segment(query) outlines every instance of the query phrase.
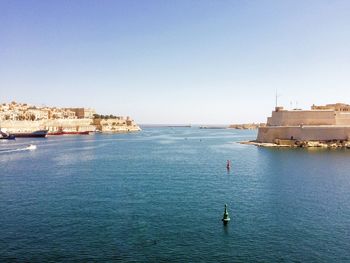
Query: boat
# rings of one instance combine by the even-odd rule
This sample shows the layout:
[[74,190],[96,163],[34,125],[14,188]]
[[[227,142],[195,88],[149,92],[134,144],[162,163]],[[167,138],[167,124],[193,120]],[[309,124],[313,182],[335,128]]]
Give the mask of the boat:
[[11,134],[6,133],[2,131],[1,130],[0,128],[0,139],[14,140],[15,138],[15,136]]
[[90,132],[88,131],[74,131],[76,130],[70,131],[71,130],[67,131],[66,131],[61,128],[61,129],[56,130],[58,131],[48,132],[47,136],[48,135],[56,135],[54,136],[59,135],[89,135]]
[[89,135],[90,132],[88,131],[63,131],[63,133],[62,131],[63,135]]
[[22,138],[31,137],[46,137],[46,136],[48,132],[48,130],[36,130],[38,131],[30,132],[25,132],[13,133],[9,134],[12,135],[16,137],[24,137]]
[[49,133],[46,135],[51,135],[49,136],[54,135],[56,136],[57,135],[61,135],[65,134],[61,131],[56,131],[58,132],[47,132]]
[[49,131],[47,135],[56,135],[54,136],[59,135],[63,135],[64,133],[63,132],[63,128],[61,127],[57,127],[59,128],[53,131]]

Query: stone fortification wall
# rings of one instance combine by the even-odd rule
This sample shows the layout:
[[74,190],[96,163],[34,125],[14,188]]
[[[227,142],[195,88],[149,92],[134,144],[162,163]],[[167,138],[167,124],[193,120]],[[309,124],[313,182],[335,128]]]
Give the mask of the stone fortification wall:
[[9,120],[1,122],[1,126],[2,130],[10,133],[13,132],[32,132],[37,130],[46,129],[50,132],[56,132],[63,131],[67,132],[84,131],[95,131],[96,128],[103,132],[120,132],[141,131],[140,127],[132,120],[127,118],[120,118],[116,119],[107,119],[109,120],[101,119],[61,119],[51,120],[29,121],[11,121]]
[[[335,112],[331,110],[314,111],[310,110],[310,111],[272,111],[272,117],[269,117],[267,123],[268,126],[288,126],[311,125],[335,125],[336,123]],[[350,125],[350,117],[348,120]]]
[[92,119],[59,119],[55,120],[51,120],[29,121],[1,121],[1,127],[4,131],[11,132],[31,132],[42,129],[47,129],[51,132],[62,130],[69,131],[95,131],[95,127],[92,123]]
[[103,119],[97,118],[93,121],[96,128],[102,132],[124,132],[139,131],[141,130],[139,126],[132,120],[128,118],[123,118],[119,118]]
[[350,125],[350,113],[338,112],[337,112],[335,116],[336,122],[335,120],[336,124],[337,125]]
[[272,116],[268,118],[267,127],[260,127],[258,131],[257,141],[264,143],[274,143],[275,139],[286,140],[317,141],[346,140],[350,140],[350,113],[346,111],[338,111],[333,109],[321,110],[297,110],[289,111],[285,110],[281,107],[276,107],[276,110],[272,112]]
[[68,119],[60,119],[58,120],[47,120],[44,124],[49,131],[53,132],[62,130],[67,132],[70,131],[95,131],[96,129],[92,122],[92,119],[74,119],[76,120]]
[[350,126],[300,126],[298,127],[259,127],[258,132],[257,141],[264,143],[274,143],[276,139],[288,140],[292,139],[296,140],[309,141],[319,141],[342,140],[350,140]]
[[6,121],[2,121],[1,124],[1,129],[8,132],[31,132],[37,130],[46,128],[43,126],[41,121],[16,121],[8,120]]
[[311,125],[350,125],[350,113],[338,112],[331,110],[312,110],[310,111],[277,111],[272,112],[272,117],[269,117],[267,124],[269,126],[288,126]]

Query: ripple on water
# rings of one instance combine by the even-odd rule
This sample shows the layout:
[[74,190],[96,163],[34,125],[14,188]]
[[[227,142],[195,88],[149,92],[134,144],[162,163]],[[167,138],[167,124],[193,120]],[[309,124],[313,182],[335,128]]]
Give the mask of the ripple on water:
[[[350,223],[350,179],[348,173],[350,151],[320,151],[267,149],[235,143],[242,140],[253,139],[256,135],[255,131],[209,130],[193,128],[155,128],[132,134],[54,137],[43,140],[19,140],[12,145],[17,148],[30,143],[38,145],[37,150],[32,152],[14,152],[0,156],[0,262],[9,260],[34,262],[59,261],[72,261],[173,262],[350,262],[348,227]],[[223,227],[221,219],[225,202],[228,206],[231,220],[227,227]],[[226,160],[231,160],[232,166],[230,172],[226,171]]]

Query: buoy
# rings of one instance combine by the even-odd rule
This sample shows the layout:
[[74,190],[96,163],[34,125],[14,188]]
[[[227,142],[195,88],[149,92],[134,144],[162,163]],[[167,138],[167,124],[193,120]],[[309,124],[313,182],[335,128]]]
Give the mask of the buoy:
[[225,204],[225,208],[222,220],[225,226],[230,220],[230,219],[227,209],[227,204]]
[[226,166],[227,170],[230,170],[230,165],[231,167],[230,163],[229,159],[228,161],[227,159],[227,165]]

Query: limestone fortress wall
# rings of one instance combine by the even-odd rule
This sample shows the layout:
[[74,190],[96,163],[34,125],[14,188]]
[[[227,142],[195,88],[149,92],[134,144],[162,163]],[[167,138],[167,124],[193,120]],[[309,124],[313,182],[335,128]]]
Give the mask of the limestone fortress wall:
[[26,121],[9,120],[1,122],[1,130],[11,133],[20,132],[33,132],[37,130],[46,129],[50,132],[57,132],[61,130],[67,131],[72,131],[76,132],[87,131],[93,132],[97,129],[103,132],[120,132],[141,131],[140,127],[132,120],[129,118],[119,117],[115,119],[91,119],[87,118],[81,119],[62,119],[48,120]]
[[[258,132],[257,141],[263,143],[274,143],[276,139],[287,140],[318,141],[343,140],[350,140],[350,105],[340,104],[341,105],[345,105],[339,109],[334,107],[334,109],[330,106],[323,109],[301,110],[290,110],[292,111],[285,110],[281,107],[276,107],[275,111],[272,112],[272,116],[267,119],[267,126],[258,128]],[[321,106],[312,106],[316,108]],[[335,105],[339,105],[339,104],[332,104]]]
[[14,101],[10,103],[0,103],[0,127],[3,131],[11,133],[24,132],[33,132],[39,130],[48,130],[49,134],[55,134],[63,132],[91,132],[95,131],[106,132],[124,132],[139,131],[140,127],[129,117],[109,115],[104,115],[96,114],[95,110],[91,108],[65,108],[42,106],[36,106],[25,103],[18,103]]
[[23,121],[9,120],[1,122],[1,127],[4,131],[11,132],[31,132],[42,129],[46,129],[51,132],[55,132],[62,128],[68,131],[95,131],[96,129],[91,119],[67,119],[47,120],[27,121]]
[[290,127],[273,126],[269,127],[263,127],[259,128],[258,132],[257,141],[264,143],[273,143],[277,140],[275,139],[286,140],[315,141],[320,141],[343,140],[350,140],[350,126],[298,126]]
[[268,118],[267,123],[268,126],[298,126],[302,124],[307,125],[335,125],[334,111],[305,111],[297,110],[293,111],[279,110],[272,112],[272,116]]

